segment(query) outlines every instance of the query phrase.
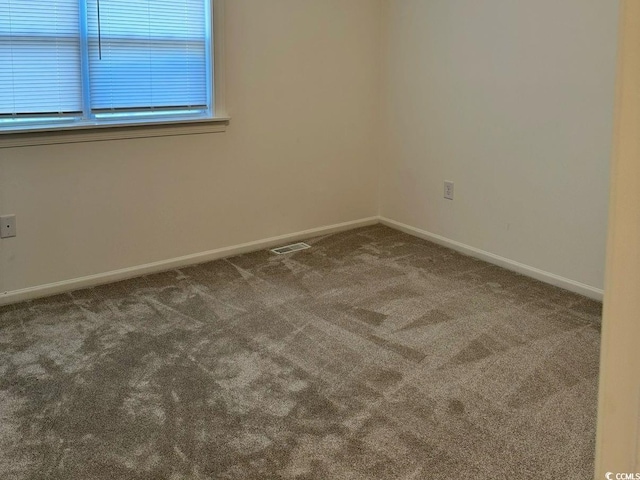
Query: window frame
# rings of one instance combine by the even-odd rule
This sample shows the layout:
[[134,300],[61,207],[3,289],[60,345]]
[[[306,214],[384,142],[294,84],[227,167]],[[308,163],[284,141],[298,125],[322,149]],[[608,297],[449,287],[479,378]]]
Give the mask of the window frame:
[[224,70],[224,12],[225,0],[211,0],[211,9],[208,20],[211,24],[212,34],[206,53],[211,56],[209,80],[207,87],[211,105],[211,116],[201,115],[178,116],[165,113],[156,116],[150,115],[135,119],[130,117],[120,120],[100,120],[86,119],[73,123],[65,124],[43,123],[20,127],[0,128],[0,148],[107,140],[222,132],[225,131],[230,119],[226,112]]

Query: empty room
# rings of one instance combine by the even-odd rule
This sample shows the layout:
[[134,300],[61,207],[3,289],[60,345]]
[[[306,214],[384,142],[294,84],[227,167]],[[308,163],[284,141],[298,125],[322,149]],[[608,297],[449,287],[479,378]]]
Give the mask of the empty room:
[[168,479],[640,479],[640,313],[640,31],[640,1],[623,0],[0,0],[0,479]]

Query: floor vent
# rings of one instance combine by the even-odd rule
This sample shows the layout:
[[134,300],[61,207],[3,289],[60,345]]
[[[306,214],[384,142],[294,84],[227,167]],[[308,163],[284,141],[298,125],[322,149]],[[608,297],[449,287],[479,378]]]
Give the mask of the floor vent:
[[272,249],[271,252],[281,255],[282,254],[292,253],[293,252],[310,248],[310,245],[303,243],[296,243],[289,245],[280,247]]

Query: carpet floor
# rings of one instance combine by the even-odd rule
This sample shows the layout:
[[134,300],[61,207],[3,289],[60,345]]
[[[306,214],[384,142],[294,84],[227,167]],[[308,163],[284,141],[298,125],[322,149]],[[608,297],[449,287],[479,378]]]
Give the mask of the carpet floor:
[[599,355],[601,304],[379,225],[312,239],[310,249],[280,256],[262,251],[154,275],[0,308],[0,473],[2,480],[25,479],[323,479],[544,479],[583,480],[592,478]]

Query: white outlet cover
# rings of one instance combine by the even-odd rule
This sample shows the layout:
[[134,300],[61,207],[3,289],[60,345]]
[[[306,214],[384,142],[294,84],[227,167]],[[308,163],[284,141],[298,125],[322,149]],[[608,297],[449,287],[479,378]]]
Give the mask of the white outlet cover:
[[7,215],[5,216],[0,216],[0,238],[8,238],[16,236],[16,219],[15,215]]
[[446,199],[453,200],[454,196],[454,183],[449,181],[445,181],[444,186],[444,198]]

